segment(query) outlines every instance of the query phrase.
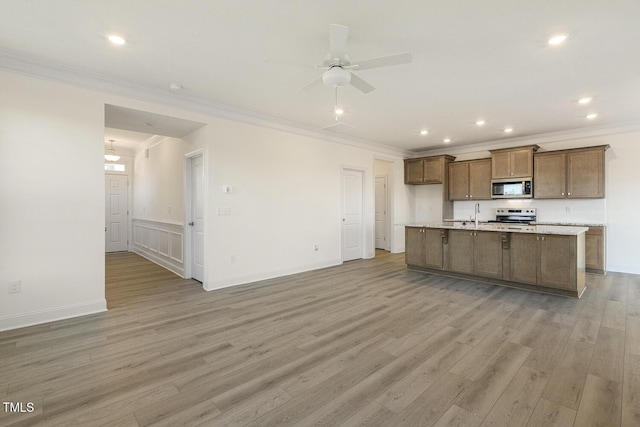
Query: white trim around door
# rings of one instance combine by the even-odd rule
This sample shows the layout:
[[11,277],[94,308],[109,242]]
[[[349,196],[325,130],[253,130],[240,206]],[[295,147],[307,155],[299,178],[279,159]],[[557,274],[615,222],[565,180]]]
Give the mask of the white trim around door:
[[184,226],[185,238],[184,277],[197,280],[204,284],[205,280],[206,241],[205,236],[206,203],[207,185],[204,149],[199,149],[185,155],[185,222]]

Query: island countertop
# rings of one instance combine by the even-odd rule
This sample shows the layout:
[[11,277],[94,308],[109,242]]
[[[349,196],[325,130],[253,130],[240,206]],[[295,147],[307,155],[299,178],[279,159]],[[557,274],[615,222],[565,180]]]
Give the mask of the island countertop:
[[483,231],[506,232],[538,234],[573,235],[578,235],[586,232],[590,228],[581,226],[540,225],[525,225],[515,224],[493,223],[480,223],[477,228],[473,222],[432,222],[430,223],[422,223],[396,224],[399,226],[424,228],[455,229]]

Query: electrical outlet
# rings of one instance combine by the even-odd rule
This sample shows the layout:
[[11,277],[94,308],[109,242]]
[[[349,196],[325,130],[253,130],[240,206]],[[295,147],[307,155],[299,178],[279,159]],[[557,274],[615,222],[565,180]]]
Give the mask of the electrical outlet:
[[231,264],[235,264],[236,262],[236,255],[234,254],[235,255],[231,255],[230,258],[230,262]]
[[319,251],[319,246],[320,245],[316,244],[314,246],[314,251]]
[[9,281],[9,293],[17,293],[21,292],[21,282],[20,280],[16,280],[14,281]]

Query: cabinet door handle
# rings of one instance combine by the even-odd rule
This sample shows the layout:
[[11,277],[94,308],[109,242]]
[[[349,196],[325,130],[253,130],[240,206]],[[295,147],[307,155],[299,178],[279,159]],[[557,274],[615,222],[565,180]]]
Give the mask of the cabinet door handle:
[[568,191],[567,195],[571,195],[570,191],[569,193]]
[[564,196],[566,194],[563,192],[560,194]]
[[470,195],[469,194],[469,198],[472,198],[474,196]]

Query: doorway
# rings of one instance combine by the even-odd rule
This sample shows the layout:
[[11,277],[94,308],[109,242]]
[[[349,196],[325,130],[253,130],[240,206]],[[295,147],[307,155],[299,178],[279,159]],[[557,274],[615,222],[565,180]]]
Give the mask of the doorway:
[[341,229],[342,241],[342,262],[363,258],[363,233],[364,171],[360,170],[343,168],[342,173],[342,225]]
[[[105,259],[105,268],[114,266],[118,273],[111,277],[105,276],[105,288],[109,306],[115,302],[122,303],[139,292],[134,288],[141,285],[138,281],[124,293],[118,294],[117,289],[129,278],[128,274],[146,274],[148,261],[162,267],[157,276],[168,276],[167,286],[180,284],[174,277],[191,277],[191,247],[186,245],[191,228],[187,225],[191,220],[186,212],[187,206],[186,182],[189,178],[186,168],[189,163],[184,153],[194,153],[206,144],[206,132],[197,132],[207,124],[185,119],[113,105],[105,104],[105,140],[113,139],[115,148],[126,166],[121,175],[128,175],[131,184],[128,188],[128,195],[119,206],[129,210],[128,223],[124,230],[129,234],[126,238],[120,238],[120,242],[130,241],[124,249],[132,253],[108,253]],[[115,235],[115,229],[110,233],[107,227],[104,246],[109,244],[110,234]],[[106,184],[105,198],[109,199],[110,187]],[[187,282],[199,287],[203,285],[194,280]],[[106,207],[107,213],[112,209],[107,199]],[[145,271],[138,272],[134,264]],[[196,269],[196,277],[202,278]],[[203,175],[200,183],[206,181]],[[198,203],[204,204],[201,197]]]
[[388,176],[386,175],[375,176],[375,248],[378,249],[389,250],[389,235],[388,212]]
[[128,218],[129,214],[128,201],[128,175],[105,174],[105,253],[128,251]]

